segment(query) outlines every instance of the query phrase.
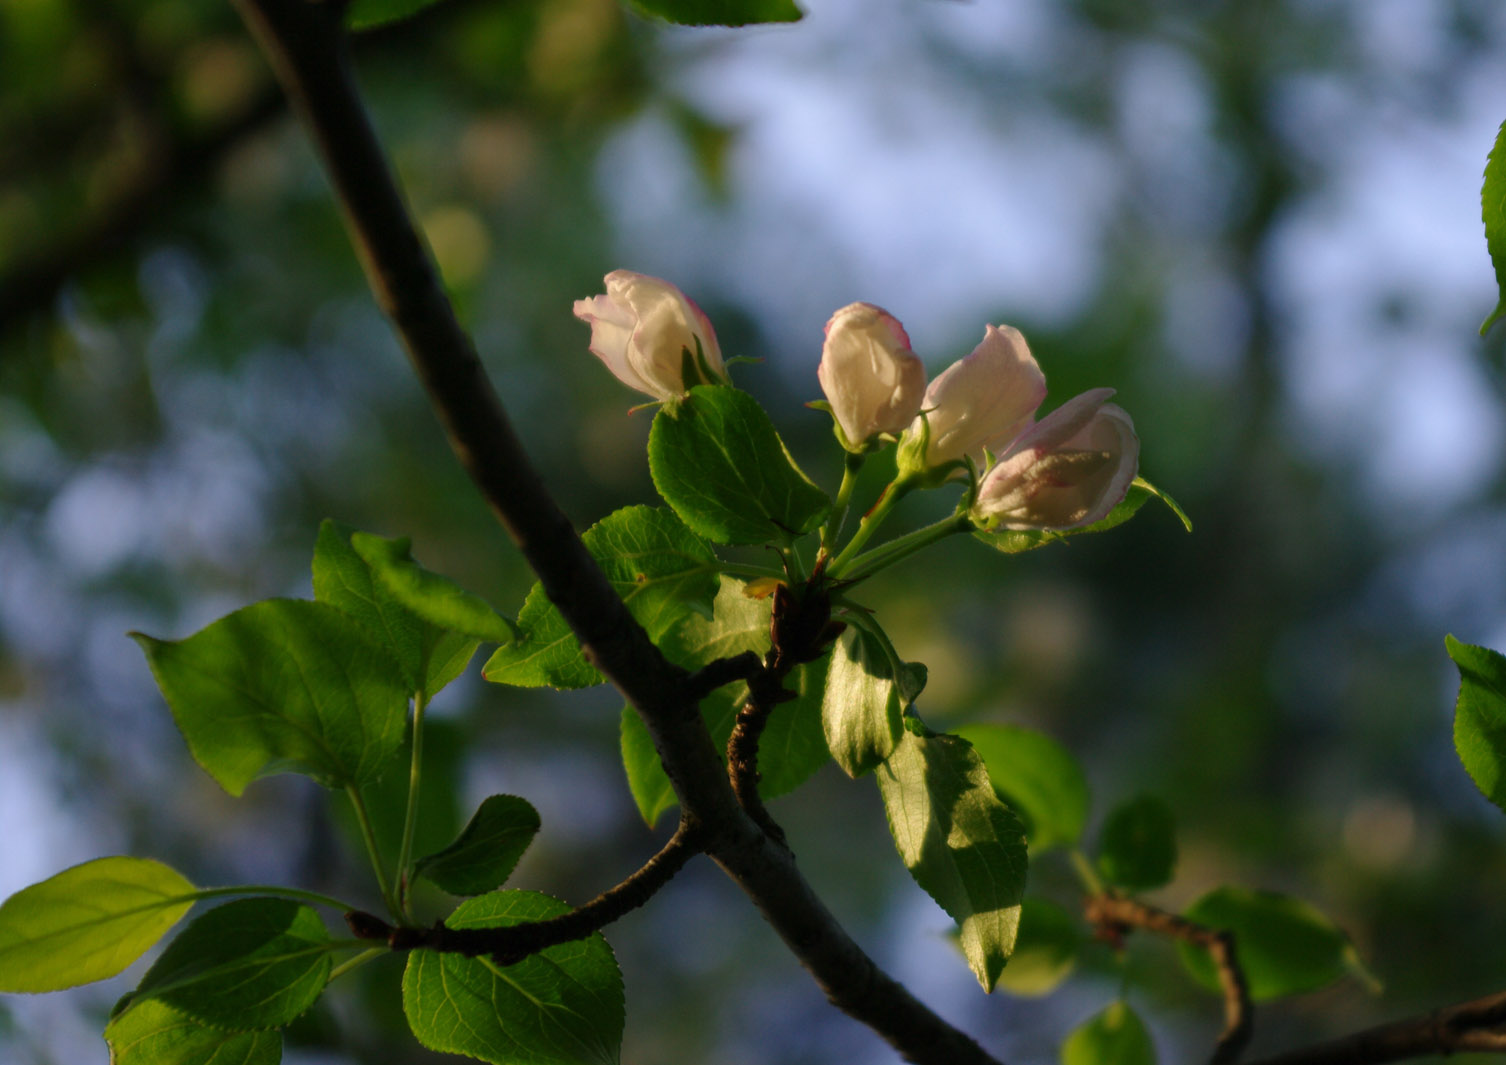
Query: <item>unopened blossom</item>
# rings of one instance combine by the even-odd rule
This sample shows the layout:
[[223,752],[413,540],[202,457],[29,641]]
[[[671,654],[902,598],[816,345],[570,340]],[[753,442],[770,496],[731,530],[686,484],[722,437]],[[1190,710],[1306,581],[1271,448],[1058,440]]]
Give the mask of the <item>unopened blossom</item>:
[[[999,453],[1028,427],[1046,394],[1046,382],[1021,333],[1012,327],[988,325],[982,342],[967,356],[952,365],[930,383],[921,405],[929,432],[923,465],[932,468],[970,456],[981,463],[984,449]],[[911,439],[920,440],[923,430],[919,416],[907,432]]]
[[726,383],[726,374],[722,356],[711,324],[702,311],[674,285],[659,279],[623,269],[605,275],[606,294],[574,302],[573,314],[592,326],[590,349],[625,384],[658,400],[670,400],[687,392],[694,385]]
[[899,434],[919,412],[926,382],[923,364],[911,349],[909,339],[900,322],[880,307],[860,302],[838,309],[827,323],[818,377],[846,445],[857,451],[879,434]]
[[1124,497],[1137,472],[1139,445],[1129,414],[1106,401],[1114,390],[1102,387],[1080,394],[1022,433],[983,476],[972,512],[975,521],[997,529],[1067,529],[1091,524],[1105,517]]

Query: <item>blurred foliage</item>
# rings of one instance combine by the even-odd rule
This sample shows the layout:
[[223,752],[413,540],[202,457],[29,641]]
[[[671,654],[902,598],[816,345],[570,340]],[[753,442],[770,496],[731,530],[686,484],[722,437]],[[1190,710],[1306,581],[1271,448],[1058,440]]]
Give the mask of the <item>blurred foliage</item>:
[[[1292,892],[1334,915],[1388,990],[1376,1001],[1355,984],[1260,1012],[1257,1050],[1501,988],[1506,856],[1498,815],[1474,790],[1451,750],[1445,630],[1482,644],[1505,633],[1501,465],[1434,505],[1380,490],[1369,451],[1330,444],[1355,410],[1305,392],[1315,334],[1341,345],[1326,358],[1367,381],[1395,371],[1377,345],[1414,344],[1427,381],[1463,350],[1492,411],[1500,406],[1501,334],[1470,340],[1488,304],[1456,310],[1387,273],[1348,278],[1352,332],[1314,333],[1288,275],[1293,228],[1357,194],[1342,159],[1360,101],[1442,122],[1471,109],[1506,52],[1506,23],[1491,0],[1065,3],[1033,11],[1035,45],[940,32],[948,5],[896,0],[867,18],[831,0],[779,35],[818,42],[827,18],[853,32],[800,58],[839,84],[854,53],[918,41],[873,93],[933,90],[1009,138],[1036,123],[1087,143],[1111,177],[1088,296],[1068,314],[1040,312],[1002,288],[989,317],[1024,329],[1058,397],[1112,383],[1143,438],[1145,475],[1177,497],[1198,524],[1192,536],[1156,507],[1115,532],[1006,558],[972,543],[951,543],[864,589],[903,657],[931,667],[921,709],[939,729],[983,721],[1044,730],[1085,761],[1095,796],[1155,791],[1178,823],[1178,876],[1160,900],[1174,908],[1225,882]],[[189,759],[126,629],[181,636],[258,597],[309,594],[308,556],[323,517],[413,539],[415,556],[514,614],[532,580],[464,479],[362,282],[319,169],[229,7],[195,0],[16,0],[0,7],[0,793],[40,810],[4,892],[95,854],[130,853],[169,860],[199,883],[276,879],[331,891],[360,890],[358,844],[314,788],[276,777],[232,804]],[[742,78],[726,31],[662,31],[608,0],[448,0],[412,20],[356,37],[358,75],[447,283],[528,446],[580,529],[622,504],[653,501],[642,450],[650,420],[591,358],[569,306],[613,266],[651,267],[622,239],[624,206],[685,190],[675,244],[693,247],[782,221],[747,217],[758,125],[728,110],[708,67]],[[642,1062],[888,1060],[874,1039],[831,1011],[733,889],[701,862],[609,934],[627,977],[627,1056]],[[448,839],[484,795],[515,792],[539,808],[543,827],[515,882],[575,901],[590,897],[653,851],[618,762],[618,701],[606,689],[564,694],[484,688],[472,670],[434,706],[442,728],[428,836]],[[1119,986],[1106,948],[1029,1011],[973,991],[941,934],[947,924],[894,861],[873,792],[828,769],[774,807],[814,884],[883,963],[1012,1060],[1042,1060]],[[706,247],[674,281],[705,305],[728,352],[768,359],[736,373],[773,413],[802,468],[831,488],[839,458],[823,420],[798,408],[815,390],[816,329],[789,348],[760,295],[863,265],[790,256],[778,277],[754,276],[752,252],[732,242]],[[403,1033],[391,985],[397,963],[291,1029],[288,1045],[370,1062],[433,1061]],[[110,987],[72,997],[63,1018],[19,999],[0,1004],[0,1060],[101,1061]],[[1130,994],[1170,1061],[1173,1039],[1205,1047],[1219,1018],[1164,944],[1131,939]],[[671,134],[661,173],[620,170],[622,136],[658,120]],[[1416,16],[1429,42],[1397,60],[1380,11]],[[1066,885],[1064,856],[1052,852],[1031,867],[1032,895]],[[1190,87],[1191,100],[1137,88],[1148,70]],[[956,321],[944,362],[974,343],[982,321]],[[1200,115],[1191,131],[1166,118],[1180,105]],[[882,169],[888,145],[854,166]]]

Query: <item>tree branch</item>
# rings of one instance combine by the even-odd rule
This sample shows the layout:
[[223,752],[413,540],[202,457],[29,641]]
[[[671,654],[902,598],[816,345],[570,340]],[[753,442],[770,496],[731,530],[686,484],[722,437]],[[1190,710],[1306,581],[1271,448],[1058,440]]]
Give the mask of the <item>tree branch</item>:
[[667,661],[631,616],[542,482],[513,432],[468,337],[459,326],[404,204],[355,88],[338,11],[310,0],[235,0],[323,157],[376,300],[392,320],[462,463],[578,638],[589,661],[621,691],[644,720],[685,814],[706,831],[705,850],[739,884],[837,1007],[871,1027],[909,1060],[924,1065],[998,1065],[974,1040],[948,1024],[875,965],[818,899],[786,850],[769,839],[738,805],[682,670]]
[[1506,1052],[1506,991],[1364,1030],[1329,1041],[1260,1059],[1248,1065],[1374,1065],[1430,1055],[1446,1055],[1463,1051]]
[[1087,899],[1085,918],[1100,931],[1101,937],[1116,943],[1129,928],[1139,928],[1194,945],[1207,951],[1216,968],[1224,996],[1225,1028],[1216,1042],[1209,1065],[1232,1065],[1247,1046],[1253,1032],[1253,1009],[1246,980],[1238,962],[1234,939],[1231,933],[1210,928],[1135,900],[1111,894],[1098,894]]

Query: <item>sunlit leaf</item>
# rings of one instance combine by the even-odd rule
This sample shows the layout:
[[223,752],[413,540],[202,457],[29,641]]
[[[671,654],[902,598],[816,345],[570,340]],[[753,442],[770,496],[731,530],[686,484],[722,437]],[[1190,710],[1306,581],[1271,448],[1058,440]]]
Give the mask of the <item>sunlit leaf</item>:
[[331,966],[328,931],[313,909],[285,899],[249,898],[234,901],[205,912],[179,934],[150,968],[137,989],[137,998],[155,998],[209,1026],[238,1031],[280,1028],[298,1017],[311,1006],[326,986]]
[[1484,795],[1499,807],[1506,809],[1506,657],[1495,651],[1461,642],[1448,635],[1445,646],[1461,674],[1454,724],[1454,739],[1457,753],[1470,776]]
[[1057,988],[1072,973],[1083,938],[1079,920],[1055,904],[1039,898],[1027,898],[1023,901],[1015,950],[998,979],[998,988],[1015,995],[1030,997],[1044,996]]
[[899,855],[919,885],[959,924],[960,944],[982,988],[991,991],[1015,946],[1027,869],[1026,837],[1020,821],[998,797],[976,752],[960,737],[913,731],[907,727],[891,755],[874,773]]
[[[320,526],[312,567],[315,598],[338,608],[361,624],[376,641],[386,648],[401,668],[409,691],[423,690],[430,698],[462,672],[479,646],[480,637],[430,622],[412,611],[393,590],[391,581],[380,579],[375,567],[355,549],[352,538],[367,535],[341,523],[326,519]],[[389,542],[370,537],[379,544]]]
[[278,772],[304,772],[329,786],[361,783],[379,776],[403,740],[408,686],[391,656],[355,621],[335,607],[320,602],[276,599],[248,605],[181,641],[163,641],[134,632],[195,760],[229,792],[238,796],[254,778]]
[[[586,531],[581,538],[635,618],[655,641],[689,613],[710,615],[718,586],[718,568],[714,552],[668,509],[634,505],[614,512]],[[545,595],[541,584],[533,585],[517,618],[524,638],[499,648],[482,670],[489,681],[520,686],[587,687],[601,682],[601,675],[585,661],[577,640],[562,616]]]
[[[430,1049],[468,1055],[496,1065],[617,1065],[625,1019],[622,977],[610,948],[599,933],[588,938],[559,945],[503,968],[489,958],[419,950],[411,951],[403,981],[403,1004],[410,1026],[420,1042]],[[499,927],[550,918],[569,911],[569,906],[535,892],[501,891],[466,901],[444,922],[452,929]]]
[[1488,156],[1482,188],[1482,213],[1487,241],[1487,247],[1494,269],[1500,296],[1497,306],[1482,325],[1480,331],[1482,335],[1506,312],[1506,123],[1502,123],[1494,145]]
[[352,30],[369,29],[411,17],[441,0],[352,0],[345,14],[345,25]]
[[830,511],[830,499],[795,466],[768,416],[751,395],[729,386],[696,386],[681,402],[666,404],[654,418],[648,446],[650,472],[658,492],[693,531],[714,542],[732,544],[776,542],[813,530]]
[[822,722],[828,748],[839,766],[852,778],[868,773],[892,752],[901,732],[901,699],[892,676],[893,668],[888,655],[873,636],[855,627],[833,646],[822,703]]
[[982,724],[959,728],[956,733],[970,742],[983,760],[993,785],[1005,802],[1020,815],[1026,826],[1033,854],[1058,846],[1074,846],[1080,839],[1090,806],[1087,780],[1076,758],[1055,740],[1041,732],[1018,726]]
[[112,1018],[103,1034],[111,1050],[110,1065],[276,1065],[282,1059],[282,1035],[276,1031],[230,1031],[207,1026],[160,1001],[136,996],[127,1010]]
[[195,886],[170,867],[153,860],[121,856],[101,858],[75,866],[15,893],[0,905],[0,992],[48,992],[104,979],[121,972],[162,937],[190,909]]
[[452,580],[427,570],[412,558],[409,538],[389,539],[358,531],[350,537],[351,546],[370,567],[379,582],[402,606],[430,625],[491,642],[510,643],[517,633],[514,625],[499,615],[484,599],[462,588]]

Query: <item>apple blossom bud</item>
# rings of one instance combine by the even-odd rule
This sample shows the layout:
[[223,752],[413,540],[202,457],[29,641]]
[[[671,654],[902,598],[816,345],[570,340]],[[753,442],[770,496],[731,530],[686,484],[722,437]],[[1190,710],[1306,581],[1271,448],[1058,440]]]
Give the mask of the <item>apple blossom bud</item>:
[[1103,518],[1123,499],[1137,472],[1139,445],[1130,416],[1119,407],[1105,402],[1114,391],[1103,387],[1078,395],[1022,434],[983,476],[971,514],[976,521],[991,528],[1018,529],[1066,529],[1089,525]]
[[590,348],[621,382],[658,400],[671,400],[698,384],[726,384],[725,367],[712,326],[702,311],[674,285],[656,278],[623,269],[605,275],[606,294],[574,302],[573,314],[592,326]]
[[861,452],[867,443],[880,434],[898,434],[913,420],[920,408],[925,385],[924,366],[911,349],[908,336],[899,321],[879,307],[859,301],[836,311],[825,326],[825,340],[817,374],[846,448]]
[[[930,430],[923,463],[930,469],[971,455],[981,462],[983,450],[1001,451],[1030,425],[1034,412],[1046,395],[1046,382],[1021,333],[1012,327],[988,325],[983,341],[967,356],[952,365],[932,381],[921,404]],[[923,433],[918,417],[907,433],[917,440]]]

